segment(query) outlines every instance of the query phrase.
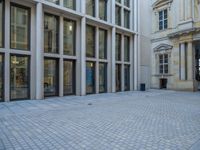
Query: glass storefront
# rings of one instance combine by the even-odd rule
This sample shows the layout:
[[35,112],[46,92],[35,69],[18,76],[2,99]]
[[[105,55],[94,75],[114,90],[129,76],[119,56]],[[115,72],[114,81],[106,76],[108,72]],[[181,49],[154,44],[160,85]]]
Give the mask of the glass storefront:
[[59,51],[59,18],[56,16],[49,14],[45,13],[44,18],[44,52],[47,53],[58,53]]
[[75,75],[75,61],[71,60],[64,60],[64,95],[70,95],[75,94],[75,78],[76,80]]
[[105,63],[99,63],[99,92],[102,93],[106,92],[107,90],[107,64]]
[[23,6],[19,6],[14,4],[11,4],[11,27],[10,31],[11,43],[10,41],[11,47],[12,49],[29,50],[29,49],[30,43],[29,45],[30,39],[30,9]]
[[58,61],[57,59],[49,58],[44,58],[44,93],[45,97],[52,96],[58,96],[59,84],[59,76]]
[[4,97],[4,79],[3,81],[4,77],[4,59],[2,54],[0,54],[0,101],[3,101]]
[[3,6],[4,4],[2,0],[0,0],[0,48],[3,47],[3,21],[4,23],[3,18]]
[[11,55],[10,62],[10,94],[11,100],[24,99],[29,99],[30,97],[30,72],[29,67],[30,69],[29,61],[30,63],[29,56],[15,55]]
[[125,65],[124,68],[124,89],[125,91],[129,91],[130,89],[130,66],[129,65]]
[[86,62],[86,92],[87,94],[91,94],[95,93],[95,63],[93,62]]
[[115,72],[116,76],[116,90],[117,92],[121,91],[121,65],[120,64],[116,64],[116,74]]
[[75,49],[76,39],[75,32],[76,34],[75,30],[76,32],[75,22],[70,20],[65,19],[64,22],[64,37],[63,42],[64,40],[63,44],[64,42],[64,54],[67,55],[75,55]]
[[102,29],[100,29],[99,32],[99,58],[102,59],[106,59],[107,57],[107,31]]
[[88,25],[87,24],[86,33],[86,56],[89,57],[95,57],[95,27]]

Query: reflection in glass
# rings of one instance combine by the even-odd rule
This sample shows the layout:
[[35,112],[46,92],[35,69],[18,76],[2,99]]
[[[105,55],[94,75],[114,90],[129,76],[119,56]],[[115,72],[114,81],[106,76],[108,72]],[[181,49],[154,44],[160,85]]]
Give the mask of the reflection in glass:
[[115,0],[116,2],[121,3],[121,0]]
[[121,24],[121,7],[117,6],[115,6],[115,24],[120,26]]
[[64,0],[63,3],[64,3],[64,7],[69,8],[75,10],[75,0]]
[[95,63],[93,62],[86,62],[86,93],[89,94],[95,93]]
[[107,91],[107,83],[106,85],[107,81],[107,64],[105,63],[99,63],[99,92],[102,93]]
[[130,49],[130,38],[128,36],[124,36],[124,61],[129,62],[130,60],[130,51],[129,53]]
[[121,90],[121,65],[120,64],[116,64],[116,92],[122,91]]
[[45,14],[44,17],[44,49],[45,53],[58,53],[59,45],[58,47],[59,39],[59,18],[56,16],[49,14]]
[[75,66],[74,61],[68,60],[64,60],[64,95],[70,95],[75,93]]
[[107,31],[102,29],[100,29],[99,32],[99,58],[102,59],[106,59],[107,57]]
[[10,67],[11,65],[10,72],[10,91],[11,95],[10,95],[12,100],[19,99],[28,99],[30,94],[29,91],[30,88],[29,83],[30,76],[29,71],[29,58],[30,57],[26,56],[13,55],[12,57],[11,55]]
[[121,59],[121,35],[120,34],[116,34],[116,47],[115,45],[116,52],[115,56],[117,61],[120,61]]
[[3,101],[4,96],[3,98],[4,93],[3,95],[4,89],[4,82],[3,78],[4,74],[4,69],[3,71],[4,65],[3,67],[4,63],[3,55],[0,55],[0,101]]
[[52,59],[46,58],[44,60],[44,94],[46,97],[51,96],[57,96],[58,94],[58,84],[59,86],[58,81],[59,81],[58,78],[58,70],[59,72],[58,65],[58,61],[56,59]]
[[91,16],[95,16],[95,0],[86,0],[86,14]]
[[30,26],[29,22],[30,16],[30,9],[18,6],[11,5],[11,27],[10,31],[11,41],[11,48],[14,49],[28,50],[29,48],[29,36]]
[[124,5],[128,7],[130,7],[130,0],[124,0]]
[[125,28],[129,28],[130,26],[130,12],[128,10],[124,10],[124,26]]
[[76,32],[75,26],[75,22],[70,20],[64,20],[64,40],[63,38],[64,42],[64,54],[69,55],[75,55],[75,43],[76,45],[75,39],[76,41],[75,36],[75,30]]
[[129,65],[125,65],[124,68],[124,85],[125,91],[129,91],[130,89],[130,66]]
[[3,21],[4,23],[3,18],[3,1],[0,0],[0,47],[3,47]]
[[89,57],[95,57],[95,27],[87,25],[86,32],[86,56]]
[[107,20],[107,0],[99,0],[99,18],[103,20]]
[[45,0],[51,2],[55,4],[59,4],[59,0]]

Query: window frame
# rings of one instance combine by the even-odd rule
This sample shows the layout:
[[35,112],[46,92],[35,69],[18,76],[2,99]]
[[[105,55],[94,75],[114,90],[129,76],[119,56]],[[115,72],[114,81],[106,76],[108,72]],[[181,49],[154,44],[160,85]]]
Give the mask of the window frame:
[[[10,32],[10,49],[18,50],[27,51],[31,51],[31,8],[17,3],[11,2],[10,5],[10,30],[9,28]],[[11,10],[12,5],[14,7],[16,7],[28,10],[28,41],[27,45],[28,43],[27,49],[12,48],[11,45],[12,45],[11,38],[12,37],[11,34],[12,36],[11,27],[11,18],[12,18],[11,16],[12,12],[11,14],[12,8]]]
[[[159,11],[158,12],[158,25],[159,31],[165,30],[168,29],[168,17],[169,19],[168,13],[168,9],[166,8],[167,9],[163,9]],[[167,21],[167,25],[165,28],[165,21]],[[160,12],[162,16],[162,19],[160,19]],[[166,15],[167,15],[165,19],[165,13],[166,11]],[[163,26],[160,26],[160,22],[162,25]]]
[[[167,53],[163,54],[159,54],[159,74],[164,74],[162,75],[169,74],[169,54],[165,54]],[[165,59],[166,61],[165,56],[167,56],[167,64],[165,61]],[[161,58],[160,60],[161,55],[163,59],[162,58],[162,63],[160,62]],[[165,69],[167,65],[167,72],[165,72],[166,70]],[[161,70],[160,66],[161,68],[162,66],[162,72]]]

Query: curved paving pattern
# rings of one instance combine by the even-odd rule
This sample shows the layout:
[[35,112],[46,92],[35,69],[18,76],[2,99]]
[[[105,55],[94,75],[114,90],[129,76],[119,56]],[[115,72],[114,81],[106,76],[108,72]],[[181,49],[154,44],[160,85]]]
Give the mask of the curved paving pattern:
[[198,144],[200,139],[200,93],[191,93],[167,91],[151,90],[147,92],[131,92],[112,94],[91,95],[82,97],[74,96],[37,101],[24,101],[5,103],[0,103],[0,150],[8,149],[13,150],[41,150],[111,150],[186,150],[198,148]]

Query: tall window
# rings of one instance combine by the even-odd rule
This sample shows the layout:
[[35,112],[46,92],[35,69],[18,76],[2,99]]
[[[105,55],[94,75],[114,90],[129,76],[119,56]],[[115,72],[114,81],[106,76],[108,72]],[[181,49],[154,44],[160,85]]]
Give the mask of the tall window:
[[99,92],[102,93],[107,91],[107,84],[106,86],[107,80],[107,64],[105,63],[99,63]]
[[23,6],[20,6],[15,4],[11,4],[11,28],[10,32],[11,38],[11,47],[12,49],[29,50],[30,42],[30,9]]
[[159,55],[159,73],[162,74],[168,74],[168,54],[163,54]]
[[107,57],[107,31],[102,29],[99,29],[99,58],[102,59],[106,59]]
[[10,62],[10,94],[11,100],[22,99],[29,99],[30,91],[30,87],[29,83],[30,79],[30,74],[29,67],[30,69],[29,61],[30,63],[29,56],[13,55],[11,55]]
[[95,63],[93,62],[86,62],[86,92],[87,94],[91,94],[95,93]]
[[130,0],[124,0],[124,4],[126,7],[130,7]]
[[59,4],[59,0],[47,0],[45,1],[51,2],[55,4]]
[[129,62],[130,60],[130,38],[128,36],[124,36],[124,60],[125,62]]
[[91,16],[95,17],[95,0],[86,0],[86,14]]
[[4,14],[3,8],[4,4],[4,1],[0,0],[0,48],[3,47],[3,26],[4,22],[3,18]]
[[168,28],[168,13],[167,9],[160,11],[159,14],[159,30],[163,30]]
[[120,34],[116,34],[116,46],[115,50],[116,48],[116,52],[115,56],[117,61],[120,61],[121,59],[121,35]]
[[71,60],[64,60],[64,95],[68,95],[75,94],[75,61]]
[[88,25],[87,24],[86,35],[86,56],[89,57],[95,57],[95,27]]
[[125,91],[129,91],[130,89],[130,65],[125,65],[124,68],[124,89]]
[[63,3],[64,3],[64,7],[69,8],[75,10],[76,9],[76,5],[75,1],[77,0],[64,0]]
[[75,55],[76,35],[75,37],[76,33],[76,25],[75,25],[76,23],[74,21],[68,20],[65,19],[64,22],[64,40],[63,38],[64,42],[64,54],[69,55]]
[[130,28],[130,11],[126,10],[124,10],[124,27],[126,28]]
[[115,21],[116,25],[119,25],[120,27],[121,23],[121,7],[120,7],[116,5],[115,8]]
[[107,0],[99,0],[99,18],[103,20],[107,20]]
[[50,14],[46,14],[45,12],[44,19],[44,52],[47,53],[58,53],[59,49],[59,18],[56,16]]
[[58,61],[57,59],[49,58],[45,58],[44,61],[44,93],[45,97],[52,96],[58,96],[59,79],[59,72],[58,65]]
[[116,77],[116,90],[117,92],[121,91],[121,65],[120,64],[116,64],[116,73],[115,71]]
[[3,101],[4,97],[4,77],[3,79],[4,75],[4,59],[2,54],[0,54],[0,101]]

